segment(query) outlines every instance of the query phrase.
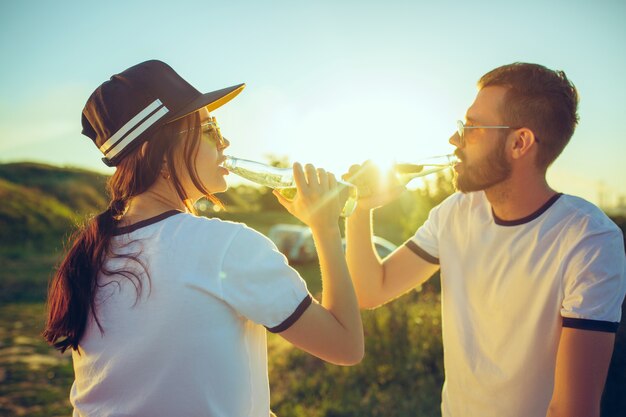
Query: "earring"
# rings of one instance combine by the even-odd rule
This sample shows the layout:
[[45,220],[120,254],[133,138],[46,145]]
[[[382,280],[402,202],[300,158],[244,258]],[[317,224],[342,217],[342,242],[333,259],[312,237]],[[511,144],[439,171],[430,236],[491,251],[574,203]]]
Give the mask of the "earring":
[[170,174],[167,166],[167,162],[168,161],[164,160],[161,172],[161,176],[166,180],[170,179]]

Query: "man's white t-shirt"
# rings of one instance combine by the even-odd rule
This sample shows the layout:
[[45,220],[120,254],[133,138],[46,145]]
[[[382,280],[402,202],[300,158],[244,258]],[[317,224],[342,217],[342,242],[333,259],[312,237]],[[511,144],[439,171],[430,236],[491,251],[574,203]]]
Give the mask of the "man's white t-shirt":
[[556,355],[562,326],[601,331],[616,332],[619,323],[626,286],[623,236],[619,228],[596,207],[580,198],[558,194],[533,215],[510,223],[496,218],[483,191],[465,194],[456,193],[432,210],[427,221],[405,245],[427,261],[441,264],[442,326],[446,377],[442,393],[442,417],[544,417],[553,392]]
[[[130,276],[100,274],[96,302],[96,310],[102,332],[91,316],[77,352],[73,352],[75,378],[70,397],[75,416],[114,417],[122,416],[265,417],[269,416],[269,390],[267,368],[266,330],[282,332],[300,317],[312,300],[305,283],[269,239],[242,224],[204,218],[173,211],[119,230],[112,242],[113,251],[119,255],[137,256],[149,273],[147,277],[136,262],[123,258],[109,258],[104,267],[111,270],[129,269],[140,274],[140,280]],[[138,299],[136,286],[142,289]]]

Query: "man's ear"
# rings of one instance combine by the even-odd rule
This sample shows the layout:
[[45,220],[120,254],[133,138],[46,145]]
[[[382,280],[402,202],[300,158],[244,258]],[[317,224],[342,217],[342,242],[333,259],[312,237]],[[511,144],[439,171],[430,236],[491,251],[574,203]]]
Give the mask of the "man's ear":
[[514,139],[512,149],[512,155],[513,159],[518,159],[522,157],[528,153],[533,146],[536,146],[536,139],[533,131],[526,128],[515,130],[514,135]]

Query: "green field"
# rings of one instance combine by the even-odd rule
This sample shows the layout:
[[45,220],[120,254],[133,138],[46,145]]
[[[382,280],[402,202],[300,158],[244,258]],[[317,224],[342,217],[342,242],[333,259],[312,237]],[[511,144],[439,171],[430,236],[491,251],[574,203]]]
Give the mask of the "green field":
[[[0,164],[0,270],[0,416],[70,416],[71,410],[68,399],[73,373],[70,355],[61,355],[46,344],[40,336],[45,317],[45,299],[47,282],[63,249],[63,241],[78,220],[107,206],[103,191],[105,177],[90,172],[35,164]],[[362,312],[366,339],[366,357],[359,365],[347,368],[330,365],[296,349],[276,335],[268,334],[269,370],[273,409],[279,417],[435,417],[440,415],[439,407],[443,377],[443,357],[438,277],[434,277],[420,290],[411,292],[379,309]],[[426,218],[428,211],[449,193],[449,179],[439,177],[426,189],[407,193],[395,203],[376,212],[375,233],[397,244],[406,240]],[[273,196],[264,190],[240,187],[220,196],[230,210],[203,214],[246,223],[264,234],[276,223],[299,223],[278,207]],[[626,326],[620,326],[603,400],[602,417],[623,417],[626,413]],[[306,281],[310,291],[317,296],[321,289],[319,266],[315,263],[293,265]],[[622,229],[626,230],[626,218],[614,219]]]

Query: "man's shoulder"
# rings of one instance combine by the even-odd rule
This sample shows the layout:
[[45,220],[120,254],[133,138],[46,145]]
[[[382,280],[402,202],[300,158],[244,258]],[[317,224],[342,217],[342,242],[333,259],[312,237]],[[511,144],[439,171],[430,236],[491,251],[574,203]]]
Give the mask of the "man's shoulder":
[[597,206],[581,197],[567,194],[563,194],[557,202],[559,208],[558,215],[564,217],[572,225],[578,225],[585,228],[590,232],[617,232],[621,233],[621,231],[615,223]]

